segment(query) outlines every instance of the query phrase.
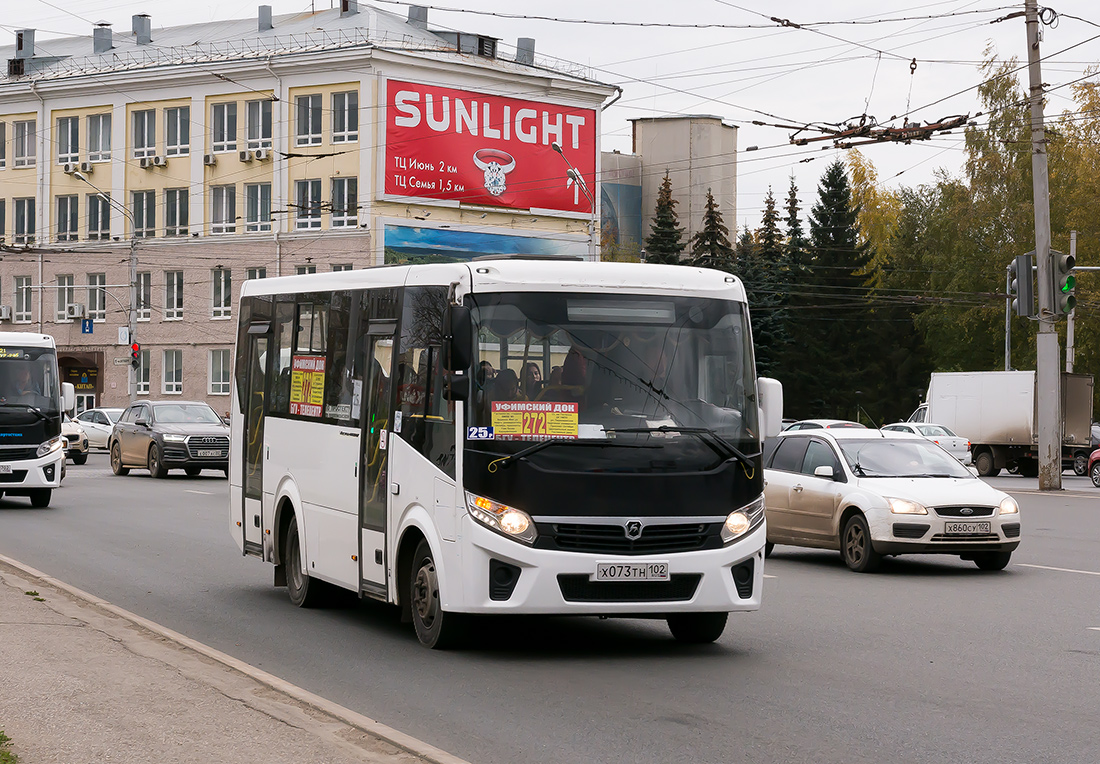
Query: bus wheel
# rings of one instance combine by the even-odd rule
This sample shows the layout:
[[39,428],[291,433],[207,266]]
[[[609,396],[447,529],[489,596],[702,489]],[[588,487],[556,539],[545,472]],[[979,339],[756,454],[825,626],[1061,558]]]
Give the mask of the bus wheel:
[[455,646],[460,642],[465,626],[464,619],[461,615],[443,611],[439,595],[438,576],[431,550],[426,540],[421,540],[416,549],[411,570],[411,578],[409,587],[412,616],[415,630],[420,643],[428,648],[443,649]]
[[727,623],[728,613],[690,613],[669,615],[666,620],[673,637],[678,641],[691,644],[702,644],[714,642],[721,636]]
[[765,558],[769,558],[771,555],[774,548],[774,543],[767,541],[765,545],[765,549],[764,550],[765,554]]
[[52,495],[52,489],[34,489],[29,492],[29,496],[32,506],[36,508],[44,508],[49,506]]
[[320,607],[323,603],[325,592],[325,583],[313,578],[303,571],[300,541],[296,517],[290,521],[287,533],[283,558],[283,562],[286,572],[286,579],[289,598],[294,605],[305,608]]

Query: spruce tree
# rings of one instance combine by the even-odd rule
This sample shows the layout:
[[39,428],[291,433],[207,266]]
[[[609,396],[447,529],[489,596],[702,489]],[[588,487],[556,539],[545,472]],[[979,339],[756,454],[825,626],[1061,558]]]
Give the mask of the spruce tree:
[[682,240],[684,231],[679,225],[675,206],[678,202],[672,196],[672,187],[668,170],[659,189],[653,220],[651,224],[651,235],[645,239],[646,255],[646,262],[657,263],[678,264],[685,245]]
[[734,252],[729,240],[729,230],[724,224],[721,213],[710,189],[708,189],[704,214],[701,228],[692,239],[692,264],[732,272]]
[[755,243],[751,246],[746,243],[739,246],[744,252],[741,270],[746,287],[752,320],[758,375],[775,376],[781,373],[783,353],[787,340],[787,314],[785,302],[784,242],[779,227],[779,213],[770,187],[766,197],[761,228],[757,231]]
[[803,270],[808,259],[808,242],[805,237],[799,215],[800,209],[800,202],[794,175],[790,179],[790,186],[785,208],[787,213],[786,220],[786,236],[785,267],[796,277]]

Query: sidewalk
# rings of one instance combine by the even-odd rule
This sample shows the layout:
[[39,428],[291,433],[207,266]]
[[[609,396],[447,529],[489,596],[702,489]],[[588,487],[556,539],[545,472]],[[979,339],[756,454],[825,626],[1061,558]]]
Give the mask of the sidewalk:
[[219,653],[11,561],[0,558],[0,727],[11,739],[20,764],[184,763],[207,764],[358,764],[365,762],[384,764],[461,764],[460,760]]

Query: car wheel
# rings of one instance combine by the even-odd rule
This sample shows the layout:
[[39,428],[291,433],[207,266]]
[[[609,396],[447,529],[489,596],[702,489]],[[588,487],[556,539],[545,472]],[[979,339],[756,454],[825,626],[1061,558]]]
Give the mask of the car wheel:
[[150,446],[148,457],[148,470],[154,478],[162,479],[167,477],[168,471],[163,462],[163,459],[158,445],[155,443]]
[[982,451],[974,458],[974,465],[977,470],[979,475],[983,477],[994,477],[1001,471],[996,467],[992,453],[988,451]]
[[31,504],[34,508],[44,508],[49,506],[52,495],[52,489],[34,489],[28,492]]
[[122,476],[128,475],[130,470],[122,465],[121,451],[120,444],[116,441],[110,446],[110,459],[112,470],[115,475]]
[[444,649],[458,645],[465,633],[466,620],[462,615],[443,611],[439,597],[438,574],[432,553],[427,541],[421,540],[417,546],[411,568],[409,588],[412,617],[418,641],[427,648]]
[[769,558],[771,555],[775,545],[771,541],[766,542],[764,550],[765,558]]
[[704,644],[716,641],[723,633],[728,617],[728,613],[689,613],[669,615],[666,620],[671,633],[677,641],[690,644]]
[[185,467],[184,470],[186,475],[190,477],[198,476],[201,472],[201,468],[195,467]]
[[326,583],[314,578],[303,571],[300,538],[296,516],[290,520],[284,547],[283,562],[286,573],[286,579],[289,598],[295,606],[303,608],[312,608],[321,606],[324,602],[326,591]]
[[999,571],[1004,569],[1010,561],[1012,552],[986,552],[974,554],[974,561],[979,569],[987,571]]
[[1090,477],[1094,486],[1100,488],[1100,461],[1098,461],[1092,465],[1090,472]]
[[87,463],[88,459],[87,453],[80,453],[82,454],[77,454],[72,457],[72,460],[75,465],[83,465]]
[[855,514],[845,524],[841,539],[841,554],[846,565],[855,572],[872,572],[878,568],[883,557],[873,549],[868,524],[862,514]]
[[1085,476],[1088,472],[1088,455],[1082,452],[1079,452],[1074,455],[1073,464],[1073,470],[1076,476]]

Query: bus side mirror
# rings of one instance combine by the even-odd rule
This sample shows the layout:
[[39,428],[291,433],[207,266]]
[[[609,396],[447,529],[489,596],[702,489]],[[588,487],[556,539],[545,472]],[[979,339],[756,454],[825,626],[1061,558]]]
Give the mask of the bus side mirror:
[[464,401],[468,399],[470,394],[470,377],[466,374],[447,373],[445,376],[444,387],[442,393],[444,399],[450,401]]
[[76,401],[75,388],[72,383],[62,382],[61,386],[62,400],[62,407],[64,412],[72,414],[75,410],[76,406]]
[[762,439],[777,436],[782,429],[783,403],[783,391],[782,384],[777,380],[760,376],[757,380],[758,399],[760,403],[760,430],[762,434]]
[[473,345],[474,341],[471,311],[468,307],[461,305],[450,305],[444,315],[443,329],[444,355],[443,361],[445,369],[452,372],[457,371],[468,371],[473,363]]

